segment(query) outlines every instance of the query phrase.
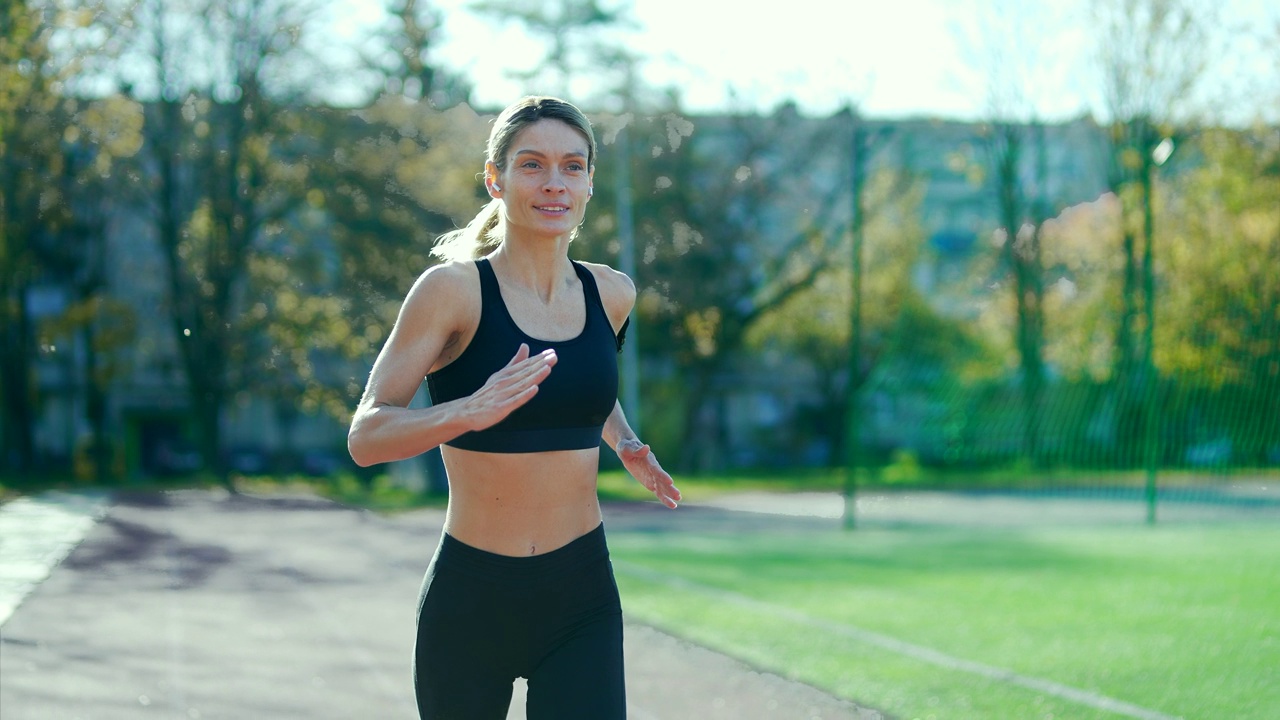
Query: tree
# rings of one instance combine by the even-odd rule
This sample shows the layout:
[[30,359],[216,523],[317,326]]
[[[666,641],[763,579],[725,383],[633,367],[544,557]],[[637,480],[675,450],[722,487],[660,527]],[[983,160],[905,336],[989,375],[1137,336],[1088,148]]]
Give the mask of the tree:
[[[765,313],[747,332],[747,347],[759,353],[777,353],[788,358],[793,373],[799,375],[811,369],[816,379],[815,391],[805,410],[810,426],[800,430],[824,440],[829,463],[839,466],[847,455],[845,444],[852,437],[848,423],[856,418],[847,411],[851,386],[864,387],[877,382],[918,387],[928,377],[956,377],[964,375],[969,341],[959,339],[965,334],[962,323],[939,316],[913,282],[913,271],[923,259],[925,232],[918,219],[924,186],[903,178],[903,170],[880,166],[867,180],[862,203],[867,210],[863,231],[865,279],[861,284],[863,313],[860,329],[863,337],[855,361],[851,336],[855,330],[850,321],[855,289],[850,262],[825,263],[813,283]],[[844,233],[831,257],[844,258],[852,254],[853,233]],[[904,378],[904,373],[915,373],[915,378]]]
[[[463,80],[431,64],[430,56],[441,19],[427,6],[408,0],[394,4],[390,21],[381,29],[379,50],[364,57],[366,67],[381,78],[380,89],[368,105],[357,109],[316,108],[306,116],[306,133],[316,144],[301,154],[325,160],[311,163],[304,203],[278,239],[280,250],[294,249],[260,258],[255,277],[265,301],[254,309],[265,325],[269,353],[261,388],[274,396],[286,428],[294,408],[308,413],[321,412],[346,422],[364,384],[362,377],[390,329],[405,292],[431,261],[428,252],[436,236],[467,222],[483,202],[476,176],[487,131],[486,122],[464,103],[470,89]],[[440,494],[448,489],[438,449],[426,454],[427,489]]]
[[[101,50],[104,8],[93,2],[35,3],[15,2],[0,8],[0,401],[4,411],[0,421],[0,466],[23,473],[34,470],[37,462],[34,434],[43,401],[34,382],[37,359],[55,360],[62,345],[61,366],[71,375],[82,373],[99,474],[106,472],[104,432],[105,406],[102,369],[97,366],[96,350],[104,350],[98,330],[114,313],[86,312],[86,304],[102,310],[114,307],[103,294],[102,260],[103,180],[110,174],[113,158],[137,151],[131,136],[131,109],[109,101],[90,102],[77,98],[73,89],[84,64]],[[79,335],[88,358],[79,369],[67,342]]]
[[436,107],[444,108],[467,102],[470,94],[469,84],[462,78],[434,64],[429,56],[436,45],[438,32],[442,24],[442,16],[439,10],[432,9],[428,3],[420,3],[416,0],[395,0],[389,8],[391,17],[386,25],[377,36],[377,51],[366,55],[364,64],[382,78],[381,88],[386,94],[412,100],[425,100]]
[[318,68],[302,56],[302,41],[315,6],[299,0],[170,3],[148,0],[140,4],[133,23],[152,73],[146,83],[155,93],[145,132],[147,150],[157,169],[149,189],[157,239],[166,262],[169,321],[187,381],[191,409],[205,462],[231,488],[222,452],[221,425],[228,400],[251,366],[253,327],[243,310],[252,304],[246,296],[250,264],[266,239],[280,231],[280,224],[298,204],[301,193],[288,191],[305,178],[306,162],[282,163],[283,148],[299,126],[298,112],[288,103],[302,97],[301,85],[307,78],[291,75],[300,68]]
[[[415,279],[433,262],[428,253],[437,236],[470,220],[484,202],[475,176],[483,161],[476,149],[484,147],[488,121],[463,104],[440,112],[425,101],[389,95],[354,113],[335,109],[315,113],[309,129],[319,146],[340,148],[329,161],[312,166],[304,207],[276,240],[280,248],[306,248],[289,253],[274,253],[258,258],[255,276],[263,285],[252,313],[265,325],[269,356],[263,387],[289,388],[290,397],[279,397],[280,404],[347,420],[359,396],[369,366],[389,332],[402,300]],[[430,473],[428,479],[442,492],[442,476]]]
[[1156,330],[1156,359],[1162,370],[1178,379],[1192,397],[1185,440],[1191,443],[1230,437],[1237,462],[1254,465],[1270,464],[1280,450],[1280,426],[1275,409],[1280,406],[1280,275],[1275,271],[1280,265],[1280,133],[1261,124],[1245,130],[1217,129],[1200,134],[1188,151],[1200,160],[1195,167],[1160,186],[1167,211],[1161,214],[1166,250],[1165,272],[1170,281],[1161,306],[1166,319]]
[[[1014,344],[1017,350],[1022,387],[1024,424],[1023,453],[1033,463],[1040,463],[1040,441],[1045,370],[1043,355],[1045,326],[1044,305],[1044,268],[1042,254],[1042,228],[1049,213],[1046,198],[1031,194],[1042,191],[1046,184],[1044,125],[1034,122],[1025,124],[999,119],[990,125],[987,146],[999,211],[1000,226],[996,233],[1002,270],[1013,277],[1008,284],[1015,310]],[[1026,152],[1033,149],[1034,155],[1029,163]],[[1036,177],[1036,182],[1027,182],[1028,175]]]
[[984,128],[986,155],[999,224],[994,236],[999,255],[994,281],[1008,288],[1014,309],[1012,334],[1017,355],[1022,394],[1023,430],[1022,453],[1034,464],[1041,463],[1041,429],[1043,420],[1045,320],[1044,308],[1045,276],[1042,247],[1044,221],[1053,214],[1054,199],[1048,196],[1050,183],[1047,166],[1046,128],[1038,118],[1034,96],[1038,82],[1029,69],[1042,66],[1047,53],[1047,24],[1037,25],[1022,4],[1002,3],[987,6],[982,22],[980,46],[988,80],[988,120]]
[[43,261],[52,281],[68,292],[67,308],[41,328],[41,345],[63,344],[77,348],[72,386],[76,396],[82,395],[88,437],[82,441],[77,427],[76,446],[71,449],[76,472],[105,483],[122,471],[112,437],[108,407],[111,384],[128,370],[137,321],[136,311],[114,294],[109,272],[110,252],[107,239],[109,218],[124,206],[123,198],[113,188],[127,163],[140,149],[142,116],[139,105],[117,95],[91,100],[64,99],[63,108],[75,110],[63,138],[63,172],[53,181],[68,205],[67,223],[59,230],[57,243]]
[[1158,455],[1155,404],[1157,382],[1153,343],[1155,322],[1154,169],[1168,157],[1163,144],[1173,130],[1171,123],[1189,119],[1188,102],[1203,77],[1209,58],[1209,30],[1213,27],[1212,8],[1186,0],[1126,0],[1120,3],[1096,2],[1093,7],[1099,28],[1098,60],[1111,129],[1110,133],[1108,183],[1122,204],[1121,249],[1123,260],[1120,315],[1117,334],[1114,376],[1121,409],[1118,424],[1120,448],[1145,447],[1146,463],[1151,474]]
[[39,152],[41,137],[34,132],[34,126],[56,103],[46,65],[49,59],[47,31],[39,12],[24,2],[13,2],[0,11],[0,123],[0,251],[0,366],[0,395],[3,399],[4,418],[0,423],[3,439],[1,461],[6,469],[21,472],[32,470],[35,460],[34,431],[37,399],[33,382],[34,334],[29,311],[29,291],[37,271],[32,245],[38,216],[40,182],[24,182],[34,163],[33,151]]
[[[561,0],[533,4],[516,0],[482,0],[473,6],[474,12],[503,22],[518,21],[529,33],[546,41],[546,54],[529,68],[511,70],[511,76],[526,83],[538,80],[539,87],[535,92],[556,94],[567,97],[580,94],[572,85],[579,72],[589,71],[598,81],[602,69],[627,70],[626,64],[601,61],[613,58],[622,44],[607,36],[609,30],[624,30],[634,25],[629,17],[629,2],[621,2],[612,8],[598,0]],[[549,82],[545,78],[549,73],[557,79]]]
[[655,335],[664,338],[680,372],[680,464],[686,471],[723,465],[726,446],[724,409],[750,328],[772,310],[813,284],[843,233],[838,198],[847,186],[833,146],[840,147],[839,123],[803,122],[789,105],[770,117],[734,116],[702,119],[706,132],[699,133],[692,122],[676,114],[653,118],[632,136],[638,146],[650,150],[635,188],[650,197],[637,206],[636,224],[639,255],[637,309]]

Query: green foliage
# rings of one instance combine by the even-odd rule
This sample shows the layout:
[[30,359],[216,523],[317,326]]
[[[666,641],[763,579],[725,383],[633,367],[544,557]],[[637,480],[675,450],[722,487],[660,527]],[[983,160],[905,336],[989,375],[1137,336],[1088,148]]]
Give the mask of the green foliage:
[[[868,183],[864,203],[872,210],[864,228],[864,256],[868,271],[863,281],[864,305],[864,331],[872,340],[871,356],[882,354],[876,346],[884,342],[893,334],[904,306],[918,299],[920,293],[912,284],[911,271],[922,260],[924,233],[919,220],[923,189],[919,184],[907,186],[901,173],[886,169],[875,174]],[[747,334],[748,345],[756,349],[770,347],[794,350],[833,371],[846,368],[850,328],[849,316],[851,305],[850,233],[842,229],[811,285],[798,290],[784,302],[769,309]]]
[[923,476],[922,468],[915,453],[909,450],[898,449],[893,452],[889,463],[880,470],[879,476],[883,483],[888,486],[915,484],[919,482]]
[[[790,170],[806,161],[828,166],[837,126],[808,129],[793,122],[795,116],[785,108],[768,118],[726,117],[705,119],[703,134],[693,122],[676,114],[655,117],[630,131],[637,154],[651,156],[635,179],[636,197],[650,196],[636,208],[638,313],[649,336],[665,338],[665,353],[675,362],[682,387],[682,446],[677,465],[685,469],[719,466],[724,463],[723,417],[708,423],[700,419],[707,407],[724,401],[725,389],[716,379],[743,364],[748,333],[765,315],[813,285],[840,239],[837,202],[812,202],[814,197],[833,199],[842,187],[838,181],[824,186],[812,176],[801,177]],[[793,214],[784,207],[813,206],[812,213]],[[777,138],[789,138],[785,148]]]
[[206,5],[138,4],[116,30],[135,41],[134,51],[146,53],[155,95],[146,99],[148,107],[143,132],[147,161],[136,172],[152,211],[150,216],[164,261],[166,318],[186,379],[189,407],[199,429],[199,446],[208,467],[224,478],[222,431],[223,414],[237,390],[258,387],[259,370],[270,351],[261,341],[260,308],[265,302],[252,283],[251,270],[301,205],[310,163],[296,154],[307,115],[297,110],[297,78],[282,70],[286,64],[302,58],[311,7],[305,0],[281,0],[259,4],[211,3]]
[[[860,375],[856,380],[866,393],[884,393],[897,398],[916,397],[945,401],[955,390],[1000,376],[1002,369],[992,341],[979,335],[963,318],[946,314],[948,306],[962,306],[947,295],[950,289],[936,289],[934,298],[926,297],[913,280],[918,266],[932,261],[924,247],[924,232],[920,224],[922,186],[907,183],[900,174],[888,170],[877,173],[867,184],[865,203],[871,212],[864,228],[865,277],[862,282],[863,308]],[[852,286],[849,239],[847,235],[811,285],[763,315],[746,336],[751,350],[784,354],[795,365],[813,369],[818,387],[817,402],[807,409],[813,419],[810,433],[827,440],[830,461],[837,464],[844,455],[850,348]]]
[[1156,359],[1160,368],[1174,377],[1186,394],[1183,406],[1202,418],[1200,433],[1233,437],[1237,459],[1261,464],[1280,449],[1280,423],[1274,410],[1280,406],[1280,272],[1280,157],[1280,139],[1274,128],[1261,127],[1240,132],[1208,131],[1197,138],[1191,152],[1203,160],[1171,184],[1165,193],[1167,209],[1162,215],[1169,230],[1164,236],[1166,278],[1157,328]]
[[[806,118],[787,105],[770,114],[687,117],[672,96],[653,103],[619,34],[629,29],[625,8],[575,0],[536,7],[490,1],[481,11],[520,22],[547,45],[537,71],[569,82],[588,66],[583,57],[618,58],[619,82],[596,105],[625,111],[596,117],[602,148],[592,212],[571,252],[583,259],[619,264],[617,193],[625,176],[633,202],[645,435],[670,466],[699,472],[745,462],[810,463],[843,458],[850,389],[860,388],[867,460],[884,468],[878,482],[1022,481],[1016,469],[1131,466],[1148,428],[1140,401],[1155,388],[1162,465],[1174,468],[1229,448],[1220,463],[1267,465],[1280,457],[1280,274],[1280,155],[1274,127],[1215,129],[1184,125],[1164,100],[1196,81],[1197,64],[1168,53],[1199,33],[1184,3],[1133,3],[1104,10],[1104,44],[1135,30],[1152,39],[1154,55],[1139,57],[1125,43],[1106,48],[1116,123],[1095,130],[1106,151],[1111,194],[1058,212],[1039,227],[1043,286],[1031,283],[1038,335],[1017,279],[1006,273],[1017,239],[996,253],[983,241],[966,260],[934,254],[925,241],[933,189],[887,162],[865,179],[860,365],[850,370],[849,116]],[[427,63],[443,17],[421,2],[398,0],[371,69],[385,82],[366,106],[316,107],[299,87],[318,66],[303,51],[309,1],[105,4],[61,0],[51,3],[7,3],[0,12],[0,397],[5,460],[33,452],[34,428],[53,406],[34,381],[38,368],[63,366],[54,348],[83,347],[95,355],[73,369],[88,423],[101,425],[107,392],[137,365],[171,363],[148,330],[162,322],[181,354],[191,410],[215,436],[222,411],[247,397],[272,406],[283,426],[311,413],[346,419],[408,287],[431,263],[427,252],[437,234],[466,223],[485,201],[477,176],[489,117],[462,104],[443,110],[441,99],[467,97],[465,81]],[[155,307],[132,307],[105,293],[99,262],[106,219],[147,214],[168,261]],[[125,95],[85,95],[125,46],[134,59],[117,70]],[[45,285],[67,290],[65,307],[34,320],[25,303]],[[1154,309],[1154,377],[1142,366],[1146,309]],[[738,408],[771,404],[778,424],[758,426]],[[1016,390],[1042,369],[1045,387],[1019,402]],[[1167,136],[1178,149],[1157,168],[1150,151]],[[1006,188],[1027,199],[1022,175],[1010,171]],[[934,149],[964,165],[972,147]],[[1034,446],[1016,441],[1036,416]],[[991,183],[967,185],[977,207]],[[625,124],[630,153],[613,145]],[[200,52],[199,47],[234,47],[246,53]],[[757,452],[753,461],[732,455],[746,445]]]
[[1269,386],[1268,377],[1276,372],[1269,367],[1280,358],[1280,316],[1280,277],[1274,270],[1280,266],[1280,170],[1280,146],[1274,129],[1261,128],[1244,132],[1209,131],[1199,137],[1192,151],[1204,158],[1199,165],[1177,179],[1165,194],[1168,233],[1164,236],[1167,277],[1157,355],[1166,370],[1203,377],[1206,383]]
[[356,113],[320,112],[309,117],[309,128],[322,145],[300,149],[301,158],[314,158],[320,147],[338,148],[326,162],[311,163],[305,184],[297,188],[304,202],[281,230],[273,252],[256,260],[253,277],[263,301],[252,309],[263,328],[269,354],[260,388],[310,413],[321,412],[345,420],[357,400],[365,378],[353,368],[370,365],[392,328],[401,300],[417,277],[431,265],[429,250],[436,236],[468,221],[482,204],[475,176],[484,161],[479,152],[487,132],[486,120],[463,105],[441,112],[426,102],[388,95]]
[[134,326],[132,309],[108,294],[106,231],[109,216],[119,205],[110,188],[119,182],[120,161],[139,149],[141,119],[139,106],[117,97],[83,99],[72,91],[83,72],[85,56],[100,52],[108,8],[99,2],[7,3],[0,11],[0,407],[0,464],[34,473],[36,462],[33,433],[47,396],[34,369],[41,360],[55,360],[68,369],[85,392],[93,465],[102,477],[110,471],[105,434],[105,396],[109,383],[123,372]]

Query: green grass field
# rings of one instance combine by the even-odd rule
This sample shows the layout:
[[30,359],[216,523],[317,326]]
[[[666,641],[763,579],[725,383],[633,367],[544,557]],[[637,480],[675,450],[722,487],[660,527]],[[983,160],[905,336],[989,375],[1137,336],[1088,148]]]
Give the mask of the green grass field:
[[[628,616],[744,660],[754,666],[809,683],[897,718],[980,719],[1163,717],[1246,720],[1280,718],[1280,526],[1256,523],[1238,525],[1018,528],[881,528],[762,534],[610,533],[610,543]],[[999,670],[1014,672],[1019,678],[999,678]]]

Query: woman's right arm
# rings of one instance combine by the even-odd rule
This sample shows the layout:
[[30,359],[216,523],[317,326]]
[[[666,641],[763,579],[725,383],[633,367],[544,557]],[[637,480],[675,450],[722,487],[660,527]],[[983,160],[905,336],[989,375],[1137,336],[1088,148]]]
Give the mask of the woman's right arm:
[[363,395],[355,411],[348,434],[348,449],[357,465],[367,466],[416,456],[466,432],[490,427],[531,398],[556,361],[554,354],[546,353],[530,357],[524,344],[508,364],[471,396],[425,408],[407,408],[429,370],[436,364],[450,339],[456,337],[469,318],[478,317],[478,297],[464,268],[440,266],[425,272],[410,290],[389,337],[375,361]]

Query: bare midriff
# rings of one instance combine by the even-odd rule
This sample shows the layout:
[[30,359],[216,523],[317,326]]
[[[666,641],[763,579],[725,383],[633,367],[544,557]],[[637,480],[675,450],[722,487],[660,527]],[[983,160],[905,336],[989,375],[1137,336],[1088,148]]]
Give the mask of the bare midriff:
[[442,452],[450,483],[450,493],[444,530],[452,537],[472,547],[507,556],[528,556],[546,553],[561,547],[595,529],[603,521],[597,495],[599,448],[516,454],[475,452],[444,446]]

